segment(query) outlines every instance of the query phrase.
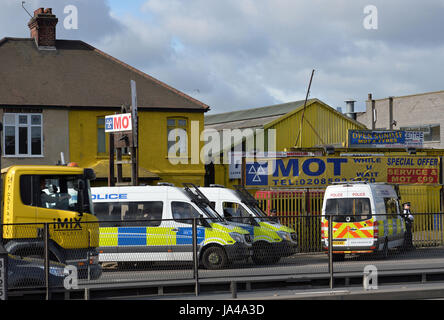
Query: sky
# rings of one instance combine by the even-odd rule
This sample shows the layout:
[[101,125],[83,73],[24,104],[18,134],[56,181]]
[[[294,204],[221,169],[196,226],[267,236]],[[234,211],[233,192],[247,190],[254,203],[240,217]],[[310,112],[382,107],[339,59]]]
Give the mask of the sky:
[[[364,111],[368,93],[372,93],[375,99],[444,90],[444,0],[222,0],[25,0],[24,7],[31,13],[39,7],[52,8],[59,19],[57,34],[58,39],[82,40],[210,106],[209,114],[259,107],[305,99],[312,70],[315,70],[309,97],[319,99],[331,106],[345,111],[345,100],[356,99],[356,111]],[[23,8],[21,0],[0,0],[0,37],[29,37],[28,22],[30,18]],[[66,6],[76,6],[78,19],[76,28],[66,28],[65,21],[72,22],[72,11],[65,12]]]

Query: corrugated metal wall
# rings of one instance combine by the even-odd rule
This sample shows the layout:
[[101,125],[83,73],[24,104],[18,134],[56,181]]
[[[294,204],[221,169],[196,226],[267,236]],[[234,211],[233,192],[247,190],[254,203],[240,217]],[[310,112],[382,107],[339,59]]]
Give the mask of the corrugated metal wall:
[[411,210],[413,213],[415,218],[413,226],[413,237],[415,245],[428,246],[432,246],[444,244],[443,229],[443,216],[441,208],[442,188],[441,186],[402,185],[400,185],[401,202],[411,202]]
[[[332,144],[341,145],[346,143],[347,139],[348,129],[365,129],[364,126],[352,120],[347,118],[332,108],[316,100],[307,106],[305,111],[301,137],[297,146],[304,148],[308,148],[318,145]],[[295,146],[296,140],[300,131],[301,120],[303,113],[302,109],[298,109],[298,111],[293,113],[289,116],[279,121],[275,121],[264,128],[269,129],[276,129],[277,141],[276,150],[281,151]]]

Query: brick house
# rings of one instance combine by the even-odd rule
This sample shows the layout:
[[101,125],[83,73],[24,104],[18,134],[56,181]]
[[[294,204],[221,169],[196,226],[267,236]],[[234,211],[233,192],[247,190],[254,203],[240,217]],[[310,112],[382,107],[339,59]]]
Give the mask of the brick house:
[[[37,9],[28,24],[31,38],[14,38],[6,37],[0,40],[0,117],[4,127],[2,139],[2,168],[14,164],[54,164],[60,161],[62,151],[66,161],[76,162],[81,166],[94,168],[100,184],[106,183],[108,171],[108,138],[104,131],[104,116],[120,112],[121,105],[131,105],[130,80],[136,80],[139,117],[139,175],[141,183],[153,184],[159,179],[175,183],[188,182],[203,184],[205,172],[204,164],[172,164],[168,158],[168,132],[177,127],[189,132],[193,121],[199,124],[199,131],[203,131],[204,113],[210,109],[207,105],[97,49],[81,40],[60,40],[56,38],[56,27],[58,20],[51,9]],[[129,165],[123,165],[124,178],[130,178]]]

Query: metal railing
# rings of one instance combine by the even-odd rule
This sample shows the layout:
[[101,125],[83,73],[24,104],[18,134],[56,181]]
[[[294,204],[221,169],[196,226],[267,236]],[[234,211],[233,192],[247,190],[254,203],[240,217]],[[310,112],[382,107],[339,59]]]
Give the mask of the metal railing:
[[[310,279],[327,278],[332,289],[338,276],[347,273],[362,273],[365,266],[371,265],[386,272],[397,272],[425,268],[444,269],[443,213],[416,213],[412,231],[413,250],[407,247],[396,230],[401,225],[399,220],[380,219],[377,228],[373,225],[371,234],[379,240],[372,245],[349,226],[350,230],[339,237],[339,226],[335,225],[335,220],[343,226],[348,223],[342,216],[330,216],[323,220],[321,216],[301,215],[297,217],[280,215],[276,218],[251,219],[247,218],[234,218],[229,222],[216,222],[201,218],[194,218],[174,220],[136,220],[100,222],[98,248],[91,248],[81,244],[90,243],[91,239],[85,240],[84,234],[66,230],[61,231],[52,223],[17,225],[3,225],[4,231],[9,227],[20,238],[4,243],[5,248],[10,252],[8,264],[10,271],[8,296],[14,297],[39,289],[46,299],[52,299],[56,293],[63,295],[82,292],[81,298],[90,298],[91,290],[131,288],[165,287],[171,285],[193,286],[194,294],[199,295],[202,284],[228,282],[235,292],[239,288],[238,283],[290,278]],[[298,234],[298,225],[306,225],[304,235]],[[352,219],[350,223],[363,223],[371,219]],[[384,243],[386,238],[390,240],[386,253]],[[79,227],[83,230],[89,229],[82,222]],[[333,228],[329,228],[327,221],[333,221]],[[281,227],[277,222],[294,230],[289,230]],[[360,238],[366,245],[357,245]],[[426,229],[422,220],[429,221]]]

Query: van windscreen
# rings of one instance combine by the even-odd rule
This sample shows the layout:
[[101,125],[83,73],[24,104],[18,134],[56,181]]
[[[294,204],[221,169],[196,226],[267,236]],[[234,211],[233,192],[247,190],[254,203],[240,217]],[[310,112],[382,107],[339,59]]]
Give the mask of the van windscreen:
[[357,222],[369,219],[373,216],[371,215],[370,198],[339,198],[337,199],[327,199],[325,213],[325,215],[333,215],[333,221],[340,222]]

